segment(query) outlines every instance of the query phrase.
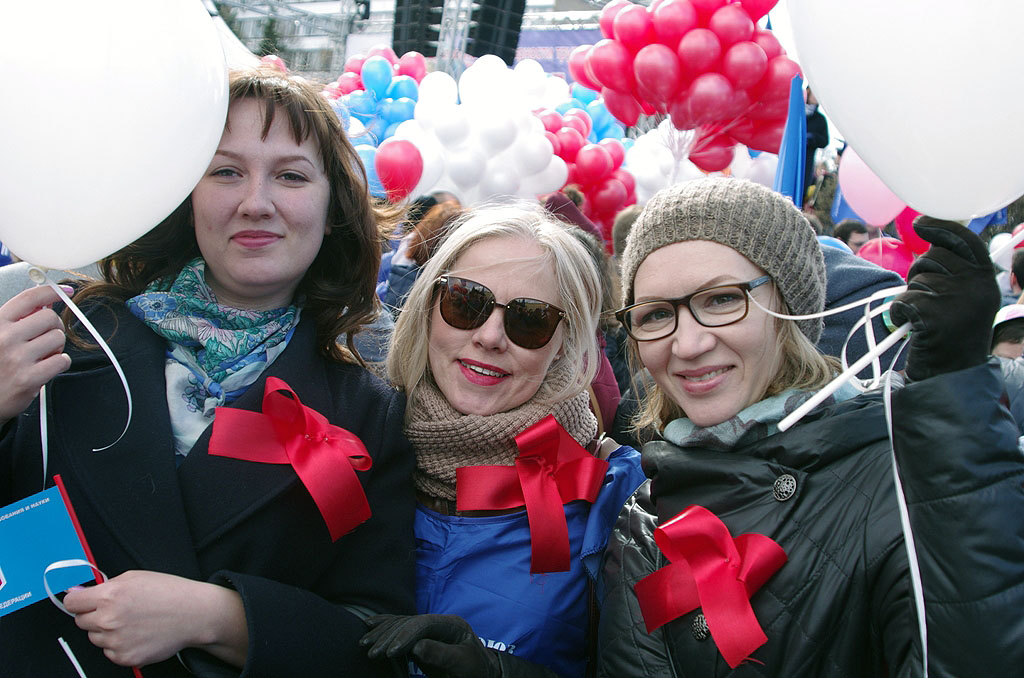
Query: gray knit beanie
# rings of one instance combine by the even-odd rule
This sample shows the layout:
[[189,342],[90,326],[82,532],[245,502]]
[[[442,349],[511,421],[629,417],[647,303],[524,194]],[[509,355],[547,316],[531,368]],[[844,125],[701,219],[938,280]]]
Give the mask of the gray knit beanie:
[[[638,266],[652,251],[677,242],[696,240],[712,241],[732,248],[767,272],[793,316],[820,312],[824,309],[826,284],[824,261],[816,235],[808,221],[789,199],[759,184],[736,178],[706,178],[673,185],[660,191],[648,202],[630,231],[621,263],[623,306],[633,303],[633,285]],[[796,321],[801,331],[816,345],[822,330],[822,319]]]

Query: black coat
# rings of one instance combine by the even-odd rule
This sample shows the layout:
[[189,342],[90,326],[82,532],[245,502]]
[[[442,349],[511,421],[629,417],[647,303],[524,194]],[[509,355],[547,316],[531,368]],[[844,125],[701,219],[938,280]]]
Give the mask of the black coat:
[[[882,400],[876,393],[817,410],[791,429],[728,452],[679,447],[660,440],[643,448],[643,462],[650,479],[624,507],[606,553],[603,575],[599,675],[614,678],[634,676],[920,676],[918,621],[893,482],[890,449]],[[1024,504],[1024,464],[1017,449],[1015,428],[999,402],[1001,385],[993,366],[986,365],[911,384],[893,394],[894,437],[921,565],[928,624],[931,676],[1017,676],[1024,661]],[[724,522],[734,537],[750,531],[770,536],[787,552],[788,560],[751,599],[752,608],[768,639],[747,661],[731,671],[713,641],[692,629],[700,608],[647,634],[633,588],[635,582],[668,563],[652,539],[653,529],[694,503],[710,510]],[[786,474],[795,479],[795,493],[779,501],[773,490],[775,481]]]
[[[286,349],[231,407],[260,411],[266,376],[279,376],[291,386],[302,402],[362,439],[373,460],[372,469],[359,474],[373,517],[333,543],[322,516],[290,465],[257,463],[207,455],[210,426],[177,469],[175,465],[164,379],[166,342],[117,304],[111,312],[93,304],[89,316],[116,353],[130,384],[134,408],[131,425],[123,439],[105,451],[91,452],[116,440],[126,422],[126,399],[119,379],[103,352],[69,348],[73,368],[49,384],[49,486],[55,473],[61,474],[99,568],[111,577],[131,569],[152,570],[236,588],[244,602],[250,638],[245,676],[375,675],[357,641],[366,630],[360,618],[372,612],[414,612],[413,453],[402,433],[404,399],[360,367],[329,362],[314,350],[314,323],[303,318]],[[131,675],[129,670],[112,665],[63,612],[46,600],[0,619],[0,676],[77,676],[56,640],[61,635],[72,648],[90,678]],[[0,444],[0,498],[5,504],[43,489],[37,404],[7,426]],[[142,669],[145,677],[190,675],[176,658]],[[213,660],[195,649],[182,653],[198,661]]]

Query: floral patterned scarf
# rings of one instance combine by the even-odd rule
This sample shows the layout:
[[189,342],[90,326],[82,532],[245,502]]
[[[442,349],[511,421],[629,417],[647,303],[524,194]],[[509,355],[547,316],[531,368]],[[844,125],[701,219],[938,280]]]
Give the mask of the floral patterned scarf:
[[131,313],[168,341],[166,372],[167,396],[177,454],[185,455],[212,420],[215,407],[231,402],[255,382],[266,367],[284,350],[299,319],[300,310],[297,305],[266,311],[238,309],[219,304],[205,280],[205,262],[201,257],[187,263],[175,279],[166,278],[150,284],[143,293],[126,301]]

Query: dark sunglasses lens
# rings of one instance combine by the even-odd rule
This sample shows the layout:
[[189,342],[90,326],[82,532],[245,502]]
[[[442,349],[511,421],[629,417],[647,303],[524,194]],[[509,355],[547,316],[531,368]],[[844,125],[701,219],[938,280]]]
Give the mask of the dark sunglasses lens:
[[440,310],[443,319],[450,325],[458,329],[473,329],[483,324],[489,316],[494,298],[490,290],[483,286],[460,278],[448,278],[446,283],[441,283]]
[[511,341],[524,348],[531,349],[540,348],[549,342],[555,331],[560,320],[559,311],[547,303],[534,300],[517,299],[510,302],[505,310],[505,327],[506,333]]

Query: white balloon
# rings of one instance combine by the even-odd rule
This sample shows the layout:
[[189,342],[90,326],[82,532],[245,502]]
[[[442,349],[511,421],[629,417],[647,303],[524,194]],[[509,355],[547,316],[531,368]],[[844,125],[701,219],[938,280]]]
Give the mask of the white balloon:
[[427,74],[419,84],[418,93],[418,103],[426,102],[430,104],[435,102],[443,104],[447,103],[454,104],[458,102],[458,85],[452,76],[442,71],[434,71]]
[[447,160],[447,171],[452,180],[463,190],[473,187],[480,181],[485,169],[487,161],[482,152],[475,148],[467,148],[461,152],[449,153]]
[[1024,126],[1019,123],[1024,106],[1024,89],[1019,87],[1019,27],[1024,24],[1024,4],[1018,0],[991,0],[981,3],[922,0],[789,0],[788,7],[803,70],[823,109],[868,166],[902,200],[919,212],[946,219],[965,219],[1001,209],[1024,193],[1024,174],[1018,170],[1024,151]]
[[412,141],[419,151],[423,162],[423,167],[420,180],[410,194],[413,198],[430,193],[435,190],[435,186],[444,174],[446,170],[446,164],[443,149],[435,137],[425,135]]
[[534,197],[557,190],[564,186],[568,178],[568,168],[564,160],[560,156],[552,155],[547,166],[541,172],[522,178],[519,194],[523,197]]
[[541,103],[541,107],[554,109],[559,105],[567,101],[571,98],[569,85],[564,78],[554,75],[549,75],[545,81],[545,92]]
[[399,140],[406,140],[413,141],[414,143],[429,137],[427,132],[416,119],[402,121],[396,128],[391,138]]
[[481,200],[501,200],[516,196],[519,190],[519,178],[515,171],[505,163],[490,162],[486,171],[478,186]]
[[467,115],[475,138],[486,151],[493,155],[509,147],[517,137],[517,127],[509,110],[494,106],[488,106],[478,105],[469,107]]
[[528,176],[539,172],[546,168],[553,154],[553,148],[547,137],[539,133],[532,134],[520,134],[512,148],[512,153],[515,166],[521,176]]
[[4,83],[8,96],[0,110],[0,239],[19,257],[34,264],[56,268],[79,268],[117,251],[154,227],[187,197],[208,166],[223,132],[228,100],[225,59],[217,29],[201,3],[161,0],[132,4],[129,11],[123,3],[50,0],[42,22],[35,2],[4,3],[4,23],[18,29],[5,31]]
[[[989,243],[989,253],[991,255],[1000,250],[1013,236],[1009,233],[998,233],[993,236]],[[1004,271],[1010,271],[1014,249],[1011,249],[1003,251],[998,258],[992,261]]]
[[438,108],[434,126],[434,132],[442,146],[453,148],[459,145],[468,137],[470,130],[470,125],[465,112],[465,107],[452,104]]

